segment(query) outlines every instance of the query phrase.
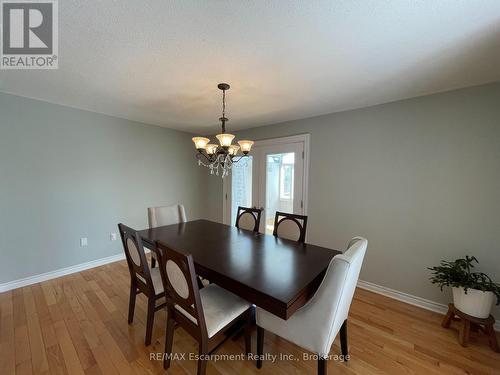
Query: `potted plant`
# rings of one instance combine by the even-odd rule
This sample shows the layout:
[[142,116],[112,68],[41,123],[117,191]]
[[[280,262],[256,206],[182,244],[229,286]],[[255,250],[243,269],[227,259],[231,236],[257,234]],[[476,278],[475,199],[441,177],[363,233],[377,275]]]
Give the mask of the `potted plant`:
[[433,274],[430,280],[433,284],[438,284],[441,290],[446,286],[451,286],[453,294],[453,301],[456,308],[462,312],[475,317],[485,319],[490,315],[496,297],[496,305],[500,304],[500,284],[494,283],[489,276],[481,272],[472,272],[473,263],[479,263],[475,257],[465,257],[451,262],[447,261],[441,261],[439,266],[429,268]]

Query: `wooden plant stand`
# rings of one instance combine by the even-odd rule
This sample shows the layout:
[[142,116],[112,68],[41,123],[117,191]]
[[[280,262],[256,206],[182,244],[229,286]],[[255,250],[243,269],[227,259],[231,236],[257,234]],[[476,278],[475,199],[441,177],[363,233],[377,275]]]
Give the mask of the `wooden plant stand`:
[[477,328],[485,333],[488,337],[491,349],[496,352],[500,352],[494,328],[495,320],[491,314],[487,319],[482,319],[471,316],[462,312],[455,307],[453,303],[450,302],[448,311],[443,320],[442,325],[445,328],[449,328],[451,322],[454,317],[457,316],[461,319],[461,324],[459,332],[459,342],[463,347],[467,346],[471,329],[475,330]]

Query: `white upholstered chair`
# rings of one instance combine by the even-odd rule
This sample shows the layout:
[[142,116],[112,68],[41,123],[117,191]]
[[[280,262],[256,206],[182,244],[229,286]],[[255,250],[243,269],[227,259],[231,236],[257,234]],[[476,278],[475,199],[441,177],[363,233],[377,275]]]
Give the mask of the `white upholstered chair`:
[[[326,374],[327,368],[327,359],[332,343],[340,330],[341,348],[344,359],[348,359],[347,338],[347,320],[349,309],[351,304],[368,243],[366,239],[360,237],[356,237],[351,240],[345,253],[335,256],[330,263],[320,287],[308,303],[294,313],[288,320],[284,320],[258,307],[256,311],[257,333],[257,354],[261,355],[263,351],[263,338],[265,329],[293,343],[318,355],[318,374]],[[262,365],[262,361],[258,360],[256,365],[259,369]]]
[[[184,206],[181,204],[177,204],[168,206],[148,207],[148,214],[149,228],[154,228],[162,226],[170,225],[174,224],[183,223],[187,221]],[[156,264],[156,253],[150,248],[152,257],[151,258],[151,268],[154,268]]]
[[149,207],[148,212],[149,227],[152,228],[186,222],[187,221],[184,207],[181,203],[169,206]]

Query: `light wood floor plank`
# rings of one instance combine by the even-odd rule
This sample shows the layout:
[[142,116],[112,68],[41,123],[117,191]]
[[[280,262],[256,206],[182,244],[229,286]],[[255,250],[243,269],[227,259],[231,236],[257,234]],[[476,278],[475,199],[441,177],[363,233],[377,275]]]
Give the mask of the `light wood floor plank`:
[[32,363],[33,372],[36,374],[48,372],[49,368],[48,361],[46,355],[45,345],[42,337],[42,333],[37,313],[32,315],[28,315],[28,329],[30,346]]
[[15,346],[12,344],[15,342],[12,293],[11,291],[1,294],[0,295],[0,374],[12,375],[15,374],[16,367],[15,356]]
[[74,346],[64,321],[59,321],[54,324],[57,338],[58,338],[59,344],[64,362],[69,374],[81,375],[84,374],[84,371],[77,354],[77,352]]
[[[122,261],[16,290],[0,294],[0,374],[84,374],[88,375],[141,374],[165,374],[161,359],[154,359],[163,352],[166,323],[166,312],[156,313],[152,344],[145,348],[144,342],[147,302],[144,296],[138,295],[133,325],[127,325],[129,290],[129,276],[126,263]],[[468,348],[461,347],[457,340],[457,324],[453,322],[450,330],[440,327],[441,315],[363,290],[357,290],[350,312],[348,327],[351,362],[329,361],[328,366],[329,373],[350,375],[395,374],[422,374],[429,375],[452,374],[500,374],[500,354],[490,351],[486,337],[478,333],[473,333]],[[303,360],[304,350],[266,331],[264,346],[266,353],[284,355],[298,360],[278,360],[274,363],[265,360],[262,370],[257,370],[254,362],[248,360],[232,361],[222,359],[208,363],[207,374],[240,375],[258,374],[265,375],[316,374],[316,360]],[[197,353],[197,343],[181,328],[177,328],[174,337],[174,353]],[[167,374],[196,374],[196,361],[174,359]],[[244,347],[243,338],[228,340],[214,354],[230,356],[243,353]],[[331,354],[340,354],[338,337],[332,348]],[[254,353],[256,345],[254,331],[252,344]]]
[[16,375],[29,375],[33,374],[31,362],[30,360],[23,362],[16,365]]
[[21,326],[15,327],[15,359],[16,365],[27,362],[31,362],[31,353],[29,341],[28,328],[26,324]]
[[46,349],[46,351],[50,370],[50,374],[55,375],[64,375],[69,374],[65,364],[62,352],[58,343]]

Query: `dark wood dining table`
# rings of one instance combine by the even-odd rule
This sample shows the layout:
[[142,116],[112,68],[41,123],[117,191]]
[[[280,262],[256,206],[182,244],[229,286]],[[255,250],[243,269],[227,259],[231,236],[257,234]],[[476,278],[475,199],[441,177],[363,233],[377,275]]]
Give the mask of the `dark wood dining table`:
[[157,240],[171,248],[193,256],[197,274],[283,319],[287,319],[310,299],[317,289],[332,258],[342,252],[309,244],[302,244],[270,235],[253,232],[206,220],[197,220],[183,223],[142,230],[138,232],[147,247],[154,248]]

